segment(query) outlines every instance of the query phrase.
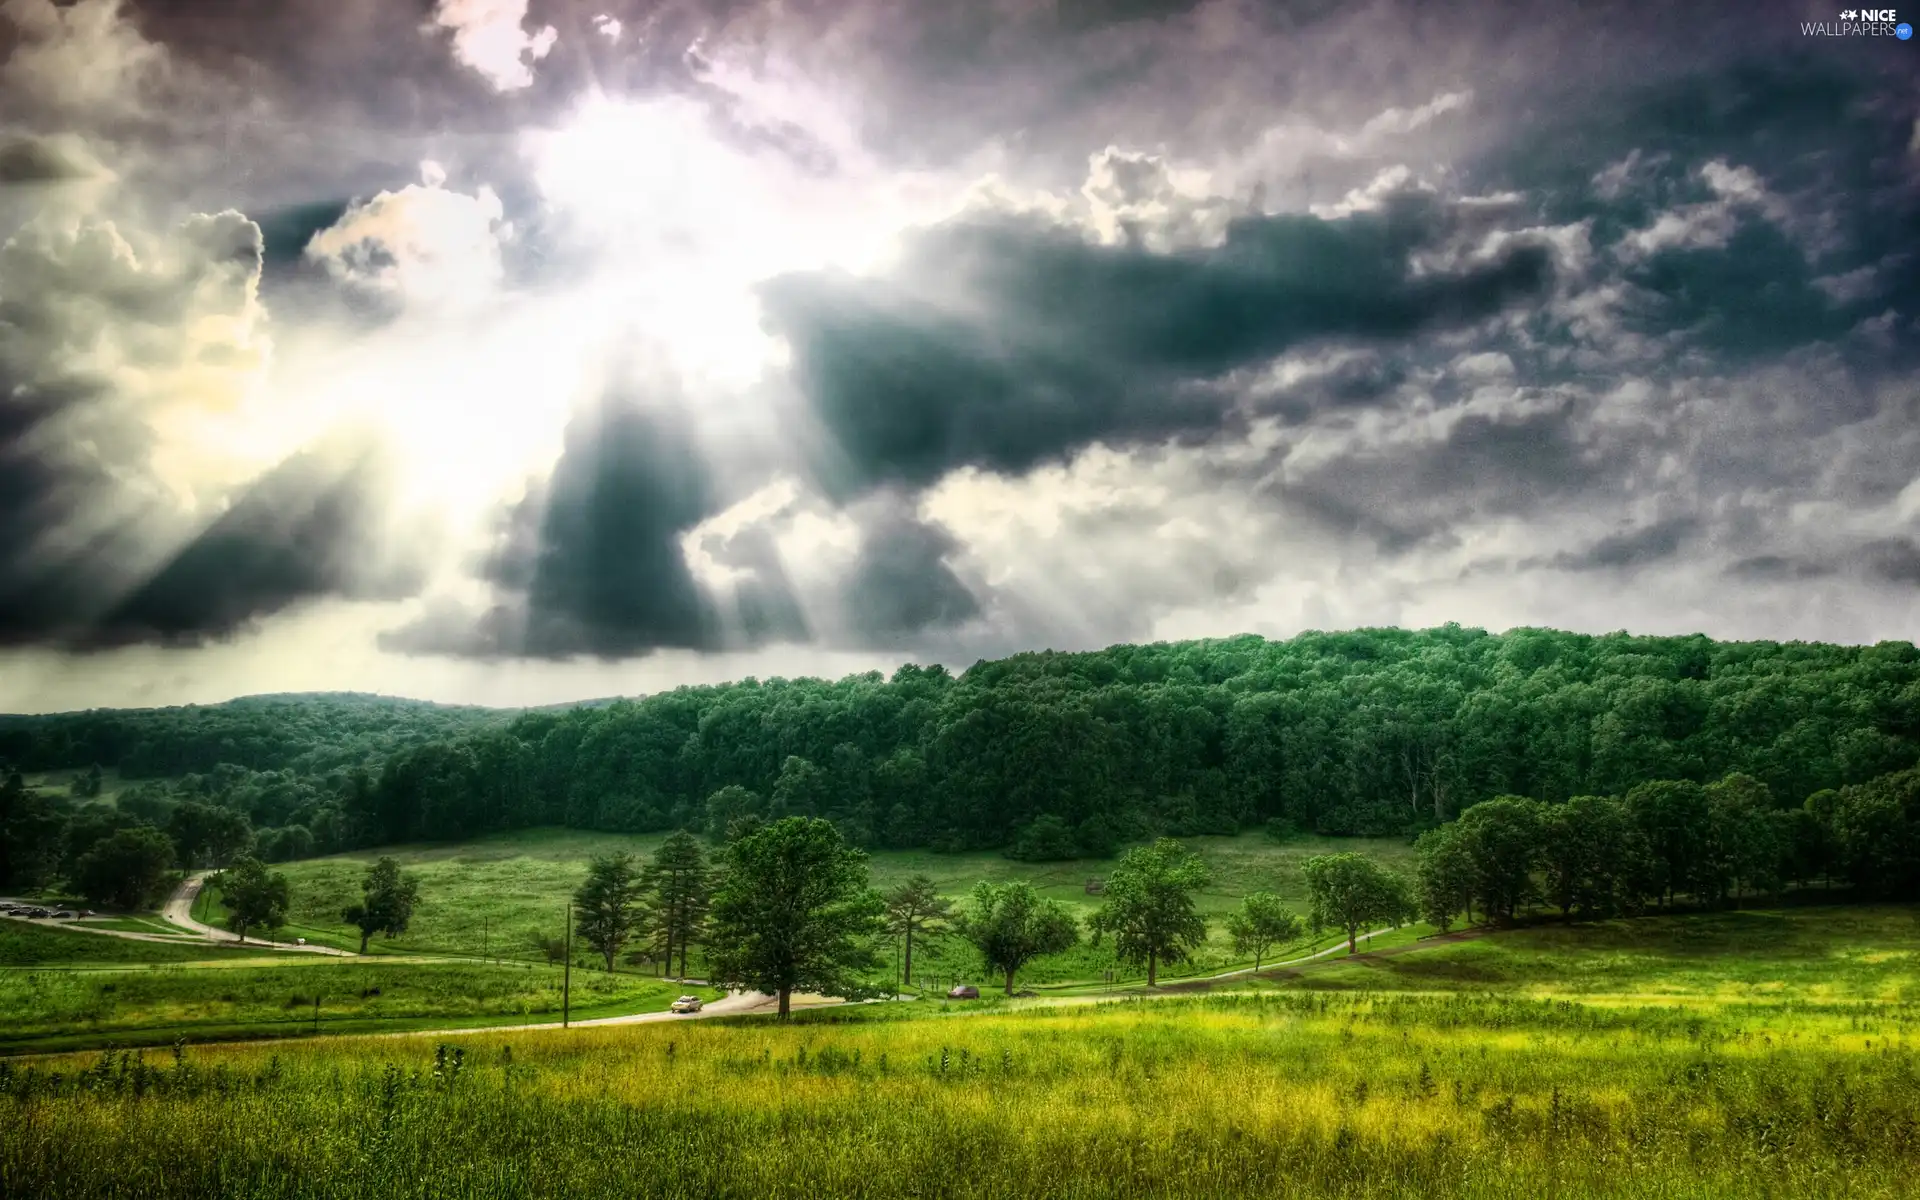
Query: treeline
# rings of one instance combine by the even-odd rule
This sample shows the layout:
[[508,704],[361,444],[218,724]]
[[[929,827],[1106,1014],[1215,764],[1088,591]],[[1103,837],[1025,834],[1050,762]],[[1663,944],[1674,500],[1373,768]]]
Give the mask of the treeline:
[[1066,858],[1160,835],[1228,834],[1267,823],[1333,835],[1410,833],[1442,823],[1478,801],[1510,793],[1555,802],[1583,795],[1622,795],[1651,779],[1706,783],[1736,772],[1755,777],[1783,806],[1920,763],[1920,654],[1907,642],[1858,647],[1518,631],[1499,636],[1453,626],[1422,632],[1388,630],[1131,646],[1084,654],[1034,653],[978,664],[961,676],[917,665],[830,682],[781,679],[689,688],[592,709],[524,714],[505,725],[401,752],[349,797],[341,818],[359,843],[436,840],[538,825],[635,832],[682,828],[717,833],[737,817],[825,816],[859,847],[1003,848],[1030,858]]
[[345,693],[246,697],[218,705],[76,712],[46,715],[0,715],[0,764],[28,773],[95,768],[113,769],[126,779],[157,779],[236,768],[314,775],[376,763],[406,747],[443,739],[479,728],[504,724],[512,713],[475,707],[457,707],[361,694]]
[[1637,914],[1684,898],[1697,905],[1716,906],[1754,896],[1774,896],[1790,885],[1845,883],[1863,897],[1920,898],[1920,769],[1909,769],[1844,789],[1819,791],[1798,806],[1780,807],[1763,781],[1738,773],[1706,786],[1692,781],[1650,781],[1630,789],[1623,797],[1580,796],[1558,804],[1506,795],[1470,807],[1455,821],[1420,835],[1415,895],[1420,917],[1446,930],[1456,919],[1505,922],[1539,904],[1579,918]]
[[1864,647],[1517,630],[1503,635],[1449,626],[1125,646],[1085,654],[1037,653],[977,664],[958,677],[937,666],[825,680],[749,680],[568,709],[501,713],[348,697],[268,698],[208,708],[0,719],[0,756],[24,769],[84,769],[97,762],[134,777],[164,765],[188,771],[120,794],[119,807],[163,827],[180,804],[206,805],[244,814],[266,859],[546,825],[630,833],[685,829],[717,836],[741,817],[821,816],[858,847],[998,848],[1031,860],[1098,855],[1157,836],[1228,834],[1259,826],[1336,835],[1418,834],[1493,796],[1522,795],[1547,803],[1626,793],[1652,780],[1707,784],[1735,773],[1760,781],[1775,808],[1800,808],[1812,794],[1862,783],[1920,764],[1920,653],[1908,642]]

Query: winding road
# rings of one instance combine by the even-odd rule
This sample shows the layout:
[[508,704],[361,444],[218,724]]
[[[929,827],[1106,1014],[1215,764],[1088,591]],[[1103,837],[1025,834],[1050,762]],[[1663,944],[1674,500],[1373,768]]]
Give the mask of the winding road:
[[212,873],[204,870],[188,876],[168,899],[162,911],[163,918],[170,923],[200,935],[205,940],[217,942],[236,942],[265,949],[310,953],[343,957],[357,957],[353,952],[332,947],[263,942],[258,940],[246,942],[231,932],[199,921],[192,916],[192,909],[206,878]]

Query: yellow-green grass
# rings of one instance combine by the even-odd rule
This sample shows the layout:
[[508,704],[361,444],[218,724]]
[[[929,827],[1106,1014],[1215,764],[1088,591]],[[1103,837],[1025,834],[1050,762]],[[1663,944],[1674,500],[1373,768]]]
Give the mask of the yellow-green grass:
[[1823,1004],[1837,1002],[1920,1003],[1920,908],[1887,905],[1750,910],[1534,926],[1501,932],[1416,953],[1331,962],[1277,981],[1280,986],[1373,991],[1473,992],[1580,999],[1605,1004],[1686,1001]]
[[0,1189],[20,1198],[327,1197],[1164,1197],[1814,1198],[1910,1196],[1920,1172],[1920,1077],[1913,1006],[1860,1005],[1850,1014],[1780,1005],[1691,1014],[1496,997],[1272,993],[997,1013],[960,1020],[898,1018],[910,1005],[814,1012],[785,1027],[756,1019],[602,1029],[190,1049],[178,1055],[72,1057],[0,1064]]
[[[374,938],[371,952],[533,956],[532,937],[561,935],[566,905],[594,854],[623,850],[648,856],[665,835],[633,836],[536,829],[450,845],[386,847],[279,865],[292,889],[291,922],[280,936],[305,936],[312,943],[358,949],[358,935],[340,919],[341,910],[356,900],[367,864],[391,854],[421,880],[421,897],[408,933],[396,939]],[[1232,953],[1219,929],[1225,913],[1251,891],[1275,891],[1305,912],[1301,861],[1312,854],[1358,850],[1398,868],[1410,868],[1412,851],[1404,839],[1333,839],[1310,837],[1279,843],[1252,833],[1236,838],[1210,837],[1187,840],[1213,867],[1214,883],[1199,896],[1199,908],[1212,919],[1215,939],[1186,973],[1211,972],[1250,964]],[[1025,880],[1084,916],[1092,914],[1100,899],[1085,892],[1086,881],[1111,872],[1112,860],[1025,864],[989,851],[948,855],[922,851],[877,851],[870,856],[873,883],[884,890],[919,872],[931,876],[944,894],[958,900],[979,881]],[[1110,968],[1131,979],[1144,974],[1115,964],[1110,948],[1084,948],[1034,963],[1020,978],[1032,984],[1103,980]],[[982,982],[978,964],[963,946],[916,948],[915,971]],[[209,889],[195,915],[217,922],[221,914]]]
[[261,950],[247,950],[204,942],[159,942],[117,937],[78,929],[12,920],[0,920],[0,968],[60,964],[182,963],[214,959],[247,959],[261,954]]
[[[376,960],[310,959],[300,962],[220,970],[174,967],[120,972],[43,970],[0,972],[0,1011],[9,1014],[0,1035],[0,1049],[16,1052],[57,1044],[74,1045],[269,1036],[404,1027],[407,1023],[448,1025],[558,1020],[562,1010],[562,971],[548,966]],[[688,987],[625,973],[574,970],[570,1011],[583,1019],[663,1010]],[[694,989],[708,999],[719,996],[709,989]],[[320,1000],[318,1025],[313,1005]]]

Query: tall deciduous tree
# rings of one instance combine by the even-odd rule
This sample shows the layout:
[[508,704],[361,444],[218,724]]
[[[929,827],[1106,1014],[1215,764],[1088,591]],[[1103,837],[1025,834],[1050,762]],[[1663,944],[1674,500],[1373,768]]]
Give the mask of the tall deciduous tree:
[[1455,916],[1464,912],[1468,921],[1472,920],[1473,880],[1471,865],[1457,825],[1446,825],[1425,832],[1416,841],[1417,864],[1414,885],[1415,906],[1420,917],[1444,933],[1448,931]]
[[403,873],[396,859],[383,857],[368,867],[362,882],[362,901],[343,910],[341,919],[360,930],[360,953],[365,955],[371,935],[380,933],[387,937],[400,936],[408,928],[418,896],[419,884],[415,877]]
[[938,894],[934,882],[924,874],[917,874],[885,895],[886,926],[889,933],[904,940],[904,975],[910,987],[913,976],[911,968],[915,936],[927,941],[951,930],[952,903]]
[[132,910],[149,908],[164,892],[172,875],[175,849],[165,835],[150,826],[123,828],[96,842],[77,859],[73,882],[86,897],[105,907]]
[[1489,916],[1509,921],[1536,895],[1532,876],[1539,861],[1541,844],[1541,805],[1523,797],[1503,796],[1474,805],[1462,813],[1456,824],[1456,836],[1464,847],[1471,868],[1474,893]]
[[251,856],[241,856],[226,870],[213,877],[219,889],[221,904],[229,910],[228,924],[243,943],[248,930],[255,928],[276,929],[285,923],[290,897],[289,883],[282,873],[269,873],[259,860]]
[[1310,900],[1310,920],[1316,932],[1331,927],[1346,932],[1350,953],[1357,952],[1357,935],[1368,926],[1382,923],[1397,926],[1405,920],[1412,902],[1405,880],[1363,855],[1348,852],[1307,858],[1303,864]]
[[1015,974],[1034,958],[1067,950],[1078,942],[1079,934],[1076,919],[1062,904],[1041,896],[1026,882],[995,884],[984,881],[977,883],[956,923],[958,933],[975,947],[988,969],[1004,975],[1006,994],[1013,995]]
[[869,886],[866,853],[848,845],[830,820],[790,816],[761,826],[727,845],[724,858],[725,875],[711,905],[710,959],[714,984],[732,988],[752,988],[777,995],[779,1016],[789,1015],[791,994],[798,989],[852,998],[865,997],[873,992],[858,977],[881,963],[871,943],[883,930],[884,902]]
[[587,878],[573,896],[575,929],[579,937],[602,956],[609,972],[613,971],[616,957],[632,936],[640,915],[641,888],[633,856],[624,852],[597,856],[590,860]]
[[1226,928],[1237,954],[1252,954],[1254,958],[1254,972],[1258,972],[1265,954],[1276,945],[1282,945],[1299,937],[1304,926],[1300,917],[1285,906],[1278,896],[1267,892],[1255,892],[1244,897],[1240,908],[1227,917]]
[[1210,882],[1211,874],[1203,859],[1172,838],[1159,838],[1153,845],[1128,849],[1106,881],[1102,906],[1089,923],[1097,938],[1111,932],[1120,959],[1147,968],[1149,987],[1156,986],[1158,966],[1186,961],[1206,941],[1206,922],[1195,909],[1193,894]]
[[643,877],[644,886],[651,894],[651,921],[653,932],[663,952],[666,971],[670,971],[676,949],[679,955],[681,978],[687,974],[688,947],[702,934],[710,900],[710,868],[697,838],[683,830],[670,836],[655,852]]

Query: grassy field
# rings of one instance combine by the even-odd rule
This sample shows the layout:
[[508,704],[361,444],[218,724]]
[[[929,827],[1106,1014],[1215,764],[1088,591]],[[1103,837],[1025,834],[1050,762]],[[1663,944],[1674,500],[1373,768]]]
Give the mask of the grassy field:
[[1336,961],[1272,981],[1278,986],[1382,992],[1471,992],[1573,999],[1605,1004],[1694,1002],[1755,1004],[1788,1001],[1805,1004],[1874,1002],[1894,1006],[1920,1004],[1920,910],[1898,906],[1818,907],[1647,917],[1591,923],[1555,924],[1508,931],[1415,954]]
[[[0,971],[0,1010],[7,1013],[0,1049],[16,1052],[62,1043],[69,1045],[260,1037],[405,1027],[408,1022],[442,1025],[558,1020],[562,1004],[560,970],[545,966],[312,958],[275,965],[250,965],[221,970],[181,967],[117,971]],[[571,1010],[583,1019],[665,1009],[675,996],[692,989],[711,999],[719,993],[622,973],[574,971]],[[315,1025],[314,998],[320,999],[319,1023]]]
[[[394,856],[422,880],[421,898],[408,934],[396,939],[374,939],[374,952],[533,955],[531,937],[562,933],[565,904],[586,873],[588,858],[614,849],[649,855],[663,838],[542,830],[493,837],[456,845],[396,847],[278,865],[291,882],[292,920],[282,937],[303,936],[315,943],[358,949],[358,935],[338,919],[340,911],[355,900],[367,865],[385,853]],[[1198,898],[1201,910],[1218,919],[1250,891],[1273,890],[1305,910],[1300,862],[1310,855],[1357,849],[1400,869],[1411,867],[1412,849],[1401,839],[1329,839],[1308,837],[1278,844],[1261,835],[1189,839],[1214,869],[1214,884]],[[991,852],[945,855],[922,851],[874,852],[870,865],[875,886],[884,890],[919,872],[929,875],[949,897],[960,898],[978,881],[1025,880],[1086,916],[1099,900],[1085,893],[1086,880],[1110,872],[1113,862],[1021,863]],[[1037,984],[1100,979],[1114,964],[1110,950],[1084,948],[1035,963],[1020,979]],[[971,951],[951,945],[916,950],[916,972],[979,980]],[[1219,935],[1195,969],[1219,970],[1239,963]],[[201,919],[217,919],[220,909],[195,909]]]
[[[1481,962],[1475,978],[1426,977],[1423,993],[1312,990],[1295,979],[1283,990],[1165,1000],[991,1010],[964,1018],[935,1002],[817,1011],[782,1027],[761,1019],[431,1039],[328,1041],[187,1050],[175,1056],[94,1055],[0,1064],[0,1191],[19,1197],[629,1197],[949,1196],[1666,1198],[1909,1197],[1920,1174],[1920,1009],[1906,995],[1907,914],[1879,909],[1796,916],[1761,968],[1723,958],[1714,945],[1765,950],[1763,934],[1736,919],[1652,926],[1646,946],[1602,928],[1592,953],[1524,931],[1431,952],[1435,961]],[[1603,1004],[1551,994],[1566,975],[1609,981]],[[1725,1000],[1727,986],[1778,973],[1779,989]],[[1623,997],[1658,991],[1667,1003],[1625,1004]],[[1819,963],[1854,964],[1830,976]]]
[[263,952],[200,942],[164,943],[108,936],[69,928],[7,919],[0,921],[0,967],[11,967],[66,964],[182,963],[259,957]]

